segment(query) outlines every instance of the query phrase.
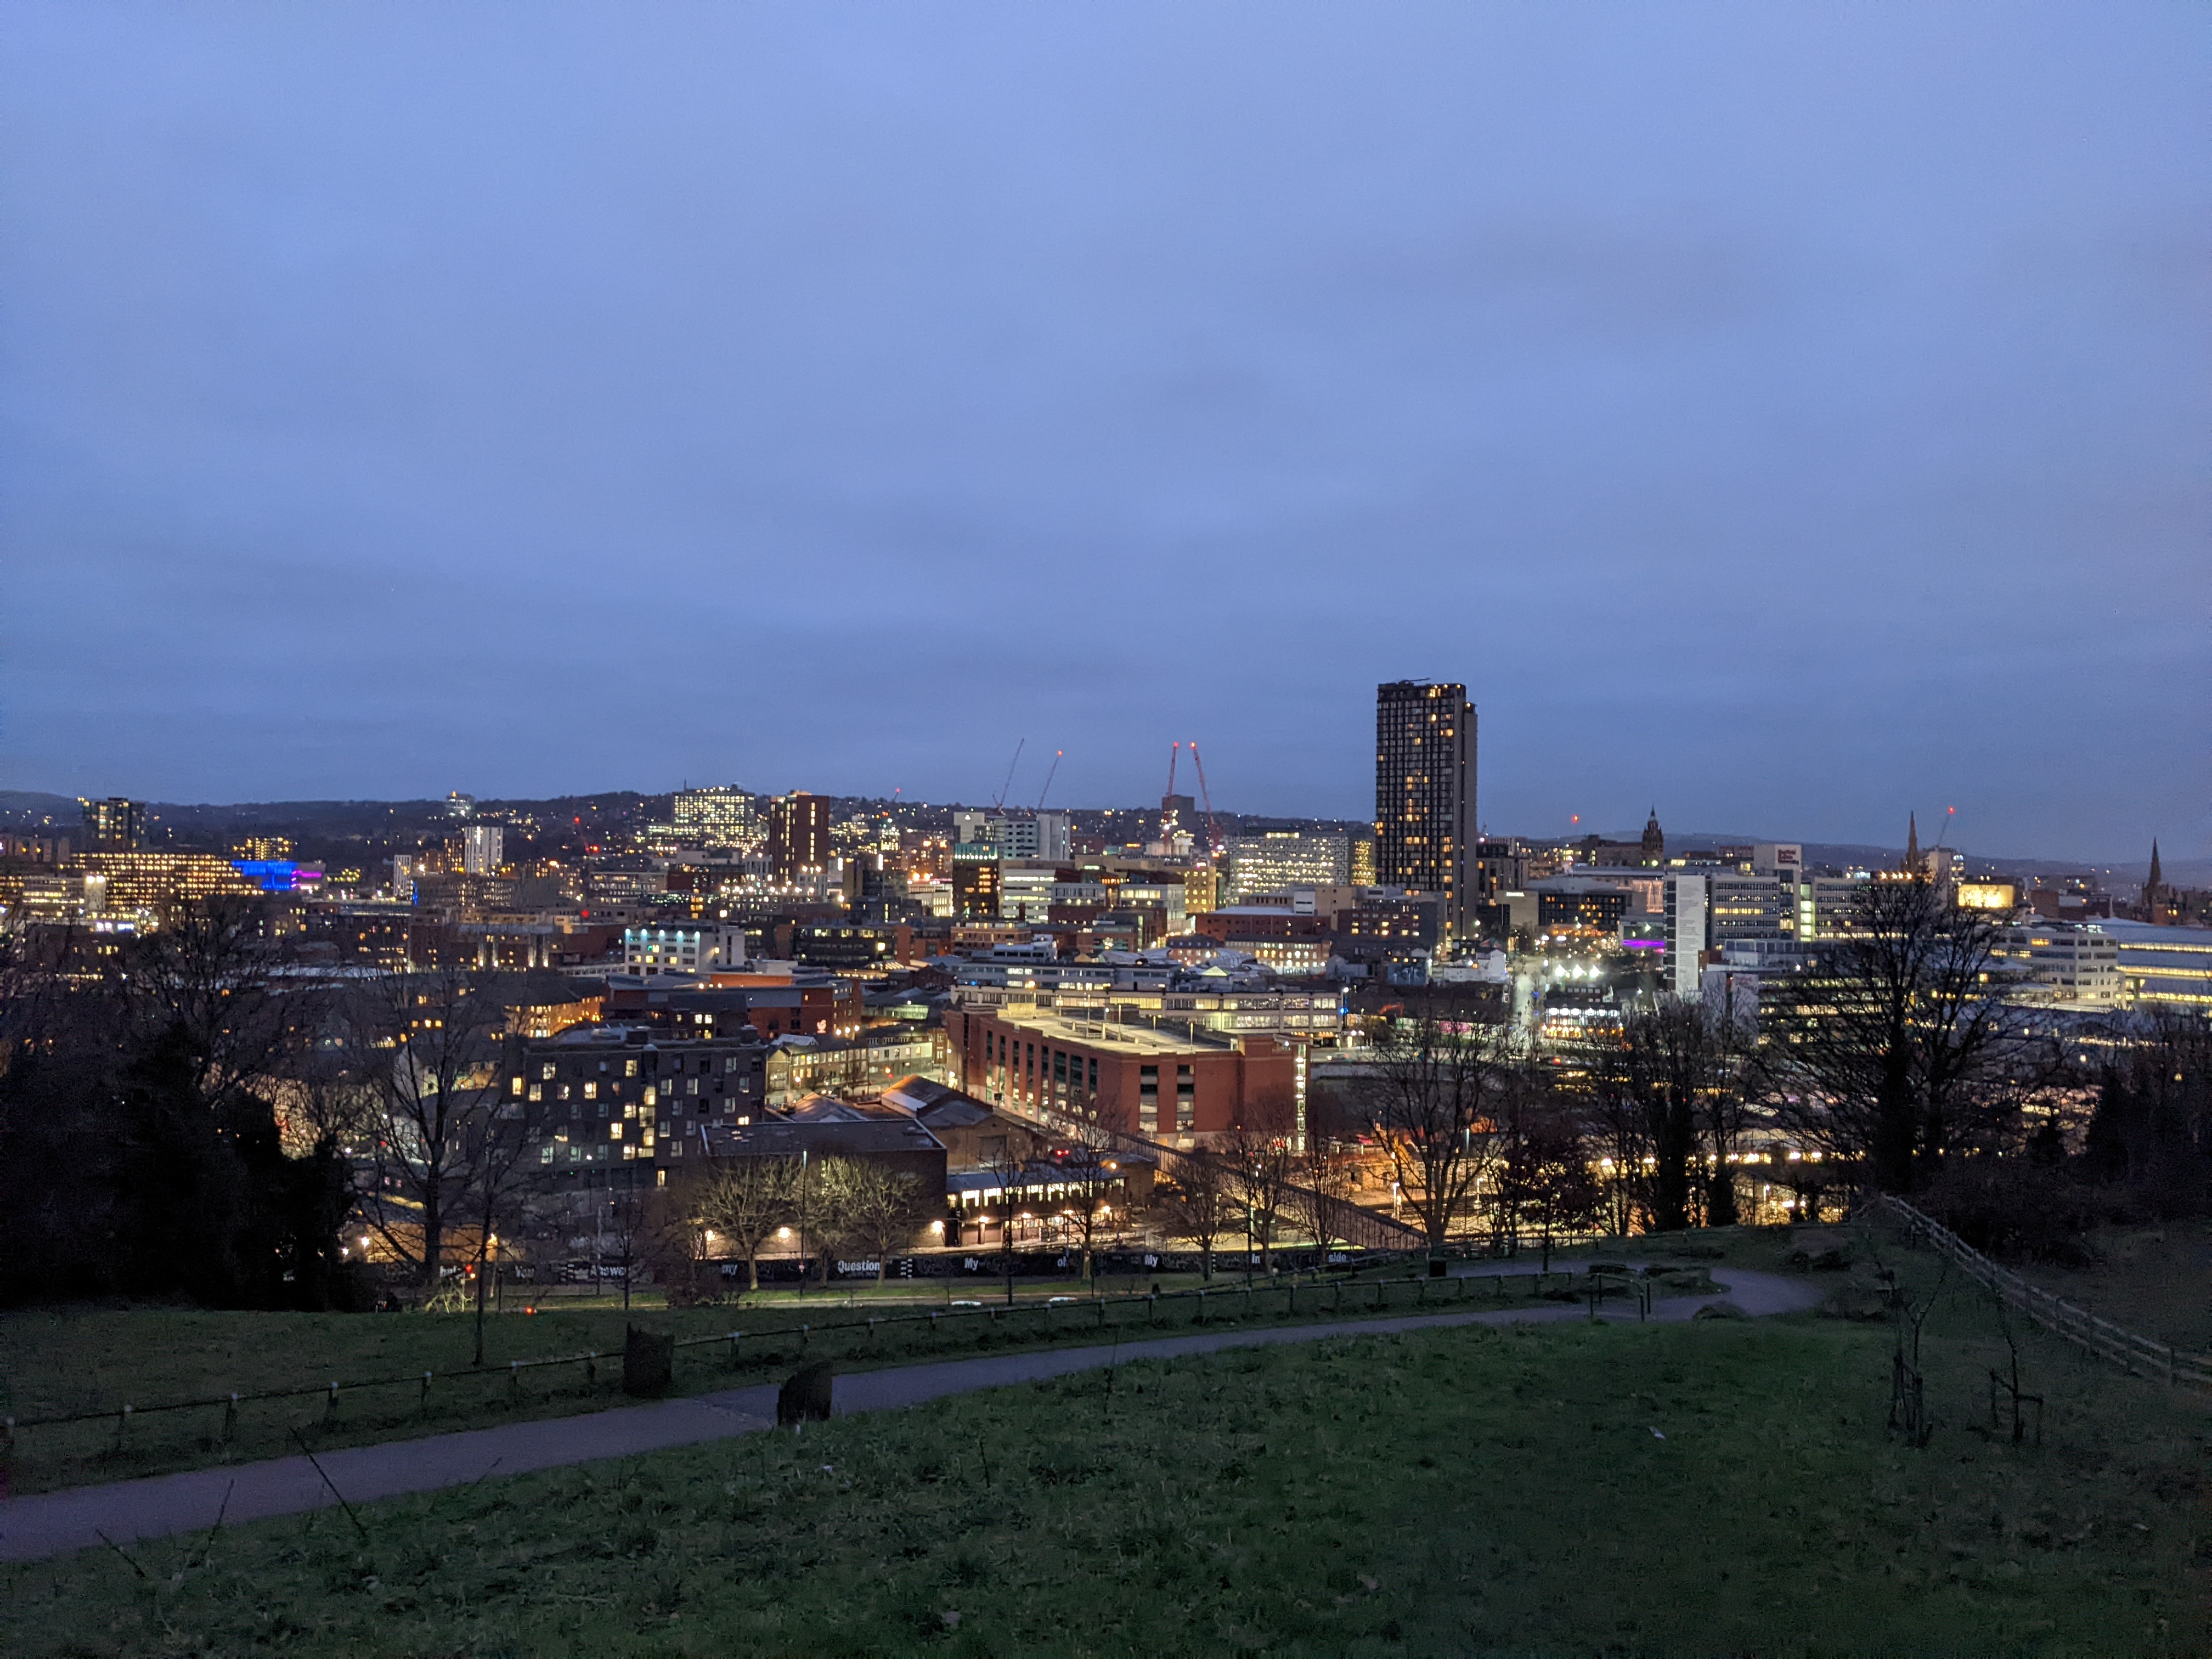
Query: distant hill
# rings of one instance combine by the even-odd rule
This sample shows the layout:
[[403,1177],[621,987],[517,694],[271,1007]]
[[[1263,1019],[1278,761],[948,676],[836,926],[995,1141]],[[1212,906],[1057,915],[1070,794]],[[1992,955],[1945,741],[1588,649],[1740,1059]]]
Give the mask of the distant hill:
[[[432,827],[447,821],[445,801],[355,799],[210,803],[149,802],[149,817],[173,831],[205,836],[237,830],[293,830],[313,836],[380,835]],[[2147,859],[2102,864],[2076,860],[1984,855],[1967,851],[1971,872],[2015,877],[2094,878],[2115,893],[2125,893],[2148,878]],[[666,809],[667,792],[621,790],[539,799],[480,799],[482,810],[522,811],[552,820],[601,814],[621,819]],[[74,797],[39,791],[0,790],[0,823],[20,830],[35,827],[74,828],[81,823],[81,806]],[[1902,860],[1901,846],[1802,842],[1808,866],[1838,867],[1893,868]],[[1223,834],[1256,833],[1266,829],[1291,828],[1359,834],[1363,822],[1236,813],[1223,808],[1216,815]],[[1752,832],[1668,831],[1666,842],[1670,854],[1755,843],[1772,838]],[[2161,872],[2176,886],[2212,887],[2212,858],[2165,856]],[[877,798],[827,797],[835,813],[891,805]],[[1106,809],[1060,807],[1093,833],[1105,822]],[[1641,824],[1601,833],[1607,841],[1634,842],[1643,835]],[[1116,809],[1112,813],[1148,816],[1151,808]],[[1542,843],[1554,837],[1523,836],[1522,839]]]
[[76,798],[31,791],[0,790],[0,820],[18,823],[46,823],[75,824],[81,821],[82,810]]

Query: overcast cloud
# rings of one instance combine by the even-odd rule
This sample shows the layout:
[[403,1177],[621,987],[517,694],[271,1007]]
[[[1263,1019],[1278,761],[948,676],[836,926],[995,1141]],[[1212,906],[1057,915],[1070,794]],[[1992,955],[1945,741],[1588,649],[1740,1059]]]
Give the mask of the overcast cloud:
[[988,799],[1025,736],[1023,797],[1062,748],[1055,801],[1111,805],[1158,795],[1170,740],[1199,738],[1219,805],[1359,817],[1371,804],[1372,686],[1380,678],[1464,678],[1481,710],[1480,817],[1499,830],[1663,821],[1814,839],[1898,839],[1905,811],[1959,807],[1959,839],[1979,850],[2106,858],[2207,852],[2208,207],[2207,33],[2197,6],[954,5],[11,7],[0,40],[0,786],[190,799],[552,792],[699,782]]

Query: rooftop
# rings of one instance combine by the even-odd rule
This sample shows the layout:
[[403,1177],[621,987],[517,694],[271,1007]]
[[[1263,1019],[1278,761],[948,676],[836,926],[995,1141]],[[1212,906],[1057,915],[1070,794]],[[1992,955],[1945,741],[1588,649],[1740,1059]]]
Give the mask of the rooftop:
[[902,1152],[942,1152],[943,1146],[924,1126],[902,1114],[863,1121],[763,1120],[742,1127],[705,1122],[697,1126],[709,1157],[799,1157],[803,1152],[817,1158],[827,1155]]
[[1004,1024],[1055,1042],[1166,1055],[1217,1051],[1221,1045],[1178,1033],[1172,1035],[1148,1026],[1077,1019],[1031,1010],[1009,1008],[993,1011],[994,1016]]

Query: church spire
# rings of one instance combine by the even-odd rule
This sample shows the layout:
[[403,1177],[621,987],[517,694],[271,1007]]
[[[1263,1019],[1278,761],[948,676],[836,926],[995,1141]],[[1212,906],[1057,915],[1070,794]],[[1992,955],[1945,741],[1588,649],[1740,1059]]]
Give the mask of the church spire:
[[2142,890],[2142,904],[2145,920],[2156,921],[2163,883],[2158,842],[2154,836],[2147,880]]
[[1909,814],[1908,842],[1904,860],[1904,867],[1908,873],[1919,873],[1922,862],[1917,833],[1917,814]]
[[1655,803],[1652,808],[1641,839],[1640,850],[1643,861],[1647,865],[1656,866],[1664,861],[1664,836],[1657,819]]

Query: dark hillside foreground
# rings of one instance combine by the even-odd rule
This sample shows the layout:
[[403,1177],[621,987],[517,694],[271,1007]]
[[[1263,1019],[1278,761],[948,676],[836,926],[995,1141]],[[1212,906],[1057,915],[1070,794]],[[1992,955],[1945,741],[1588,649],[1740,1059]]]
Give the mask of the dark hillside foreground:
[[600,1464],[360,1508],[357,1527],[339,1510],[9,1569],[0,1577],[0,1647],[15,1655],[1023,1655],[1620,1653],[2200,1654],[2208,1647],[2202,1477],[2212,1425],[2203,1404],[2027,1340],[2022,1382],[2047,1396],[2041,1445],[1989,1427],[1985,1371],[2006,1352],[1984,1303],[1948,1291],[1923,1347],[1936,1431],[1924,1449],[1889,1433],[1890,1328],[1832,1319],[1456,1329],[1135,1365],[621,1463]]
[[2157,1340],[2200,1352],[2212,1349],[2212,1224],[2201,1218],[2187,1218],[2159,1224],[2100,1228],[2085,1238],[2087,1261],[2074,1267],[2029,1263],[2022,1271],[2040,1285],[2103,1316]]

